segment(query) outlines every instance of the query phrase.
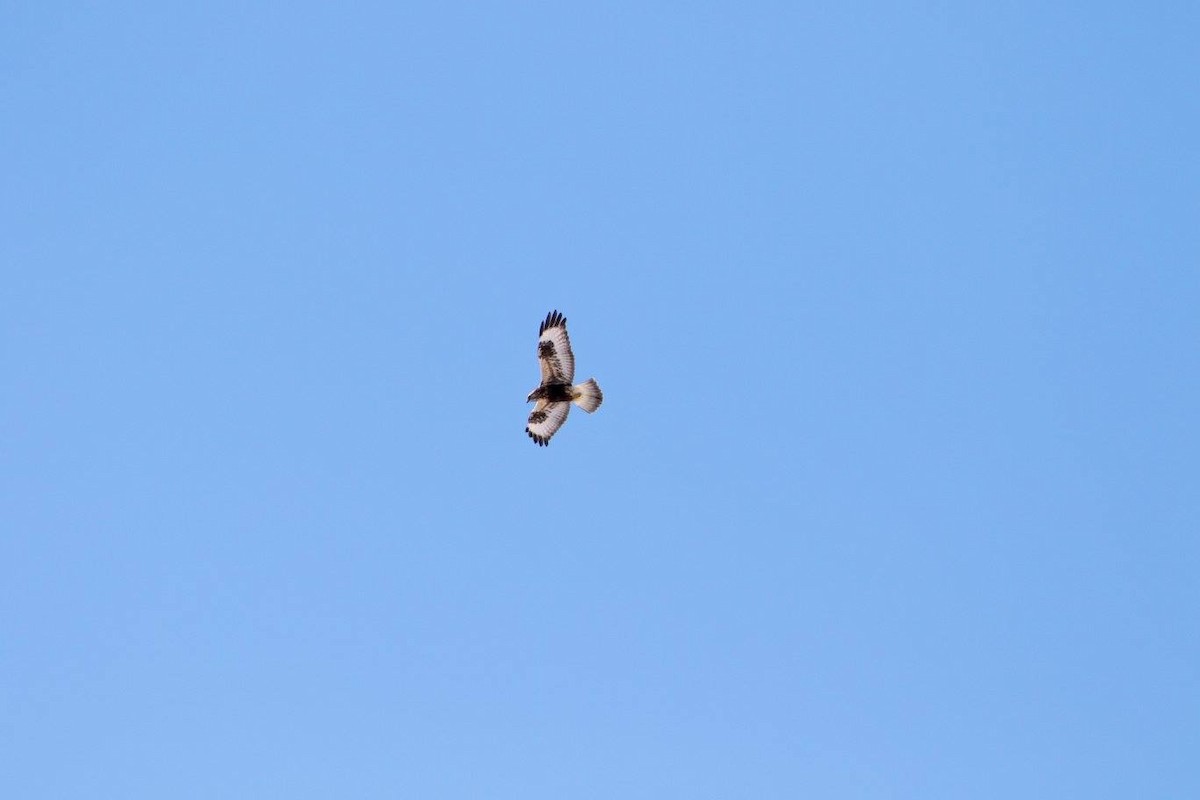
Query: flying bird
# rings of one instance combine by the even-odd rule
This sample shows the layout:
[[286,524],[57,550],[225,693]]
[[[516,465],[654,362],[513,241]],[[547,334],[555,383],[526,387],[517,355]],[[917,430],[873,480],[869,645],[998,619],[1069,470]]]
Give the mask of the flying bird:
[[527,421],[526,433],[539,446],[547,446],[550,439],[565,422],[573,402],[589,413],[596,411],[604,400],[601,390],[594,377],[577,385],[572,384],[575,371],[574,357],[567,332],[565,317],[557,311],[551,311],[539,327],[538,356],[541,373],[541,385],[528,395],[527,402],[537,402]]

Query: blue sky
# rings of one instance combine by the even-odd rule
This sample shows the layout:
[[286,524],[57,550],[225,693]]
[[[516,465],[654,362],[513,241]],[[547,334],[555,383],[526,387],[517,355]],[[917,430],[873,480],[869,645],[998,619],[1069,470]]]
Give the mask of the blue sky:
[[[1200,646],[1197,635],[1200,504],[1200,189],[1197,12],[1192,4],[812,5],[788,4],[104,4],[7,4],[0,32],[0,245],[3,390],[0,394],[0,787],[8,797],[597,797],[1185,797],[1200,794]],[[551,308],[568,315],[581,377],[597,376],[607,399],[596,415],[575,414],[545,450],[523,435],[538,323]]]

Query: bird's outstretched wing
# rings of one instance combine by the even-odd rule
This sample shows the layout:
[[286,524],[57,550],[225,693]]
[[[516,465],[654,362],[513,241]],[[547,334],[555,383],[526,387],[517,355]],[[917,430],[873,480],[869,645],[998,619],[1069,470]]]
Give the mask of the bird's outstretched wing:
[[546,446],[553,435],[564,424],[570,409],[571,402],[548,402],[540,399],[536,404],[528,419],[526,430],[527,434],[540,446]]
[[539,329],[538,352],[542,385],[550,383],[572,383],[575,371],[574,358],[566,328],[566,318],[560,313],[552,310],[541,324]]

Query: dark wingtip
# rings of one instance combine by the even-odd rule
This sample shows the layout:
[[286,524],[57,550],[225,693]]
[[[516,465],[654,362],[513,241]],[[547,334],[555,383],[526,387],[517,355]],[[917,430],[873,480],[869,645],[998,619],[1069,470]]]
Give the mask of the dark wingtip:
[[552,310],[547,316],[545,320],[540,324],[539,331],[539,336],[548,328],[564,325],[566,321],[565,316],[556,310]]

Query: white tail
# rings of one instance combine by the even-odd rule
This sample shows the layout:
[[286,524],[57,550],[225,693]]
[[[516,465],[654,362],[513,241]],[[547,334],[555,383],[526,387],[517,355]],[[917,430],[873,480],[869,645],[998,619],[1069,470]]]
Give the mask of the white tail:
[[600,407],[603,400],[603,395],[599,386],[595,379],[591,378],[584,382],[572,387],[572,398],[574,403],[590,414]]

